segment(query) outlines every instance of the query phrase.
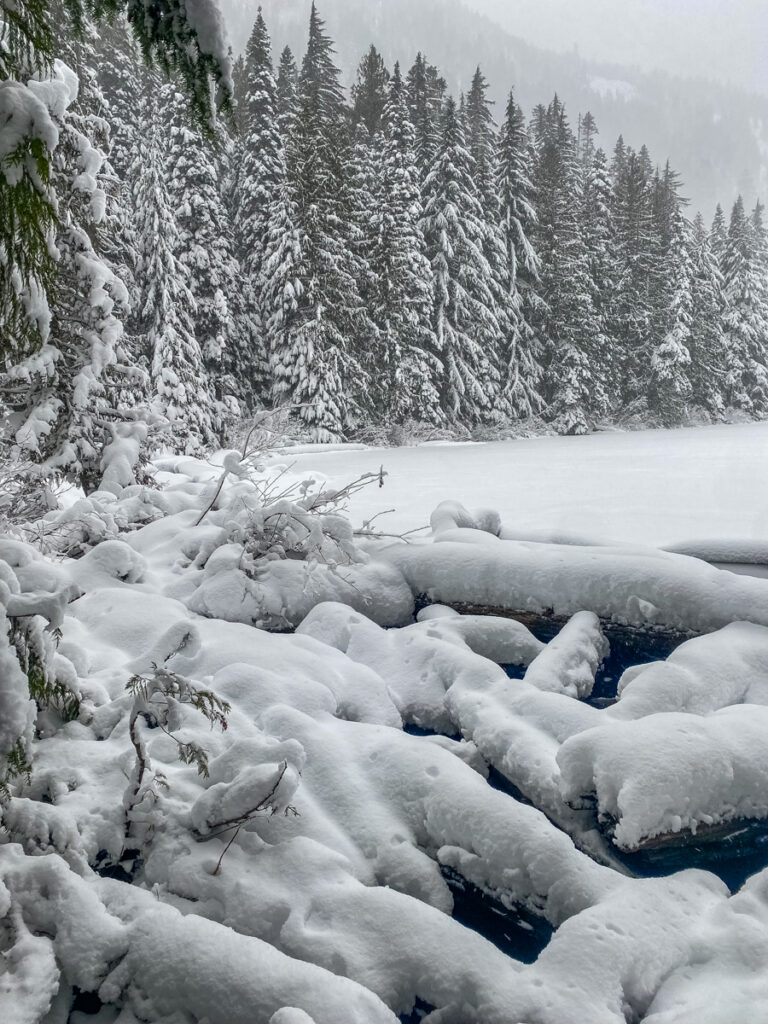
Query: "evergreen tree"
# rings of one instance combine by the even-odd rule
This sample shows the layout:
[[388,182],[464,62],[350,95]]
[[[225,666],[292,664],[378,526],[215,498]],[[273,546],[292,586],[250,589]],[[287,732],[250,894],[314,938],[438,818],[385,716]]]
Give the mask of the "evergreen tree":
[[[21,451],[39,464],[42,475],[69,476],[91,491],[100,479],[101,450],[109,429],[105,419],[115,416],[107,372],[116,363],[123,326],[119,318],[126,310],[128,293],[104,257],[106,195],[104,189],[102,148],[106,146],[108,128],[98,112],[104,104],[97,85],[91,27],[84,24],[81,43],[61,49],[69,64],[63,73],[75,98],[58,122],[59,140],[51,161],[51,184],[59,200],[56,236],[58,259],[56,292],[50,304],[51,320],[47,343],[33,358],[14,367],[11,379],[24,390],[24,403],[18,403],[15,419],[15,440]],[[53,17],[63,20],[63,9],[54,3]]]
[[543,401],[540,394],[542,375],[540,345],[532,324],[541,317],[541,300],[539,296],[541,262],[533,247],[531,236],[536,230],[537,218],[533,203],[533,186],[530,179],[530,148],[522,110],[515,102],[514,95],[510,92],[504,121],[499,135],[496,168],[496,190],[498,195],[499,215],[509,286],[516,315],[506,350],[502,378],[505,402],[513,418],[525,418],[541,412]]
[[143,288],[140,312],[140,328],[145,341],[151,381],[152,407],[169,422],[168,444],[176,451],[196,453],[215,441],[215,403],[206,372],[202,350],[195,336],[194,322],[197,306],[189,287],[186,268],[179,258],[179,227],[170,203],[166,182],[166,130],[158,108],[158,102],[166,106],[172,86],[164,87],[165,95],[158,97],[159,90],[151,80],[144,91],[142,114],[147,129],[140,143],[135,168],[135,200],[138,214],[139,256],[138,269]]
[[625,405],[643,398],[646,392],[647,370],[653,336],[655,300],[659,254],[654,228],[652,201],[652,187],[645,161],[631,148],[624,149],[623,144],[614,155],[613,210],[617,272],[615,299],[615,342],[620,399]]
[[354,127],[362,124],[371,138],[381,130],[383,110],[387,100],[387,89],[390,77],[382,57],[372,44],[370,49],[361,61],[357,71],[357,81],[352,87],[352,119]]
[[722,207],[718,202],[712,225],[710,235],[710,244],[713,255],[720,262],[723,260],[727,246],[728,236],[728,227]]
[[108,206],[113,218],[114,249],[109,254],[130,293],[132,308],[138,300],[135,280],[136,244],[130,171],[136,158],[138,143],[142,130],[138,117],[142,85],[141,55],[136,41],[125,18],[117,18],[103,25],[94,41],[97,80],[102,106],[100,112],[109,123],[108,162],[107,169],[113,172],[108,184],[109,202]]
[[[355,130],[355,142],[351,154],[351,166],[347,169],[347,196],[340,196],[346,222],[344,228],[351,254],[354,258],[356,282],[359,295],[368,313],[372,318],[377,288],[377,275],[372,255],[378,229],[377,224],[378,212],[375,202],[380,190],[382,140],[380,135],[370,136],[366,127],[361,122]],[[375,368],[374,349],[361,353],[361,361],[367,370]]]
[[442,407],[449,421],[471,425],[495,419],[499,414],[500,390],[498,350],[503,333],[499,322],[484,251],[486,232],[482,204],[473,179],[473,162],[468,150],[456,101],[449,97],[443,109],[439,150],[424,185],[424,231],[434,279],[433,328],[443,369],[440,385]]
[[268,356],[271,392],[270,396],[276,405],[293,401],[302,379],[308,355],[300,347],[303,342],[300,317],[304,296],[304,284],[301,276],[307,269],[303,259],[302,234],[299,228],[299,213],[289,183],[285,180],[271,207],[267,236],[265,240],[263,265],[262,304],[268,315],[263,327]]
[[415,150],[417,166],[423,179],[431,168],[439,144],[440,117],[447,86],[436,67],[430,64],[422,53],[419,53],[407,76],[406,91],[410,117],[415,129]]
[[577,137],[577,156],[584,176],[588,176],[592,169],[597,151],[596,140],[599,134],[597,123],[589,110],[585,115],[579,117]]
[[298,233],[296,245],[291,247],[300,261],[291,272],[297,307],[283,333],[284,348],[273,356],[273,365],[281,369],[274,383],[276,398],[296,404],[303,422],[317,439],[337,439],[358,422],[370,394],[358,354],[371,348],[376,331],[368,316],[358,290],[360,267],[350,243],[351,185],[348,172],[352,162],[347,112],[330,41],[314,4],[311,11],[308,49],[301,68],[295,130],[289,150],[289,178],[292,220]]
[[699,213],[694,221],[691,239],[691,252],[693,265],[691,327],[688,346],[691,356],[689,375],[692,387],[692,403],[705,410],[714,420],[722,418],[724,411],[723,393],[726,370],[722,324],[725,305],[722,276],[712,248],[712,240]]
[[[124,14],[145,56],[168,72],[172,67],[186,85],[188,97],[205,130],[212,129],[212,82],[223,86],[222,99],[229,90],[219,34],[214,28],[203,49],[182,0],[163,0],[150,6],[119,0],[67,0],[66,4],[0,0],[0,23],[12,29],[4,32],[0,56],[0,107],[12,113],[13,144],[9,152],[0,144],[4,162],[0,178],[0,347],[14,397],[13,428],[20,446],[42,462],[45,472],[73,474],[87,487],[96,482],[106,414],[120,414],[120,391],[109,378],[116,369],[121,330],[117,314],[128,296],[103,254],[130,250],[113,236],[105,208],[115,186],[92,139],[106,146],[106,135],[96,118],[107,106],[95,92],[96,68],[89,17]],[[84,75],[78,104],[76,78],[65,66],[52,63],[59,52]],[[208,0],[201,0],[196,14],[214,18]],[[81,40],[77,47],[68,46],[74,30]]]
[[378,373],[372,379],[376,392],[376,406],[388,422],[402,423],[409,419],[439,422],[441,413],[436,385],[440,367],[435,355],[436,341],[431,328],[431,271],[420,226],[422,212],[418,171],[415,160],[415,130],[409,118],[400,67],[396,65],[382,119],[384,134],[380,182],[375,204],[376,235],[372,255],[376,286],[374,318],[379,331],[379,341],[375,350]]
[[498,198],[495,186],[495,160],[497,144],[496,128],[491,111],[491,104],[487,97],[488,84],[479,66],[475,72],[466,102],[467,144],[475,165],[474,172],[475,183],[482,202],[485,216],[489,223],[495,223],[498,219]]
[[266,356],[261,345],[261,333],[269,311],[264,308],[262,301],[264,285],[264,247],[269,231],[272,204],[276,201],[284,182],[286,173],[284,151],[278,125],[276,85],[272,71],[271,43],[260,7],[246,50],[244,71],[246,87],[242,119],[245,127],[240,164],[238,172],[235,217],[237,233],[237,252],[242,272],[242,300],[244,311],[251,316],[250,351],[241,349],[241,357],[232,368],[242,394],[254,397],[266,391]]
[[276,95],[278,124],[283,146],[287,146],[293,131],[296,111],[298,84],[298,69],[292,51],[286,46],[283,50],[280,58],[276,83]]
[[[594,370],[600,375],[601,385],[607,397],[616,393],[620,369],[615,350],[616,320],[617,316],[615,302],[616,284],[619,274],[614,246],[615,236],[612,206],[612,190],[606,156],[602,149],[592,151],[591,161],[582,168],[582,232],[588,268],[591,298],[599,334],[603,341],[598,365]],[[585,128],[586,118],[582,122],[582,161],[586,161],[592,148],[587,142],[589,136]]]
[[170,87],[164,87],[163,96],[168,119],[168,155],[166,175],[169,203],[176,214],[179,260],[196,303],[194,326],[196,339],[202,351],[205,368],[217,401],[215,427],[220,434],[226,420],[239,412],[235,395],[250,403],[252,396],[241,390],[243,382],[242,367],[255,357],[249,349],[254,330],[237,315],[241,285],[239,267],[234,255],[214,148],[190,119],[183,96]]
[[664,260],[665,277],[669,284],[670,297],[662,323],[665,332],[660,342],[656,344],[651,356],[648,395],[649,408],[656,413],[665,426],[674,426],[683,422],[692,393],[689,371],[691,360],[689,346],[693,316],[692,280],[693,272],[689,242],[689,226],[678,206],[671,216],[671,236]]
[[768,336],[765,307],[762,300],[764,284],[760,277],[760,265],[757,236],[753,225],[745,214],[743,200],[739,197],[732,210],[723,265],[726,306],[723,321],[727,359],[726,400],[729,405],[759,417],[768,412],[768,369],[766,365],[766,347]]
[[556,95],[538,128],[539,141],[534,172],[534,182],[538,199],[538,250],[542,258],[542,295],[546,305],[541,326],[546,346],[546,380],[547,414],[561,432],[572,434],[587,432],[594,420],[605,413],[607,401],[601,382],[600,356],[605,346],[593,306],[586,251],[580,228],[580,197],[582,192],[576,144],[562,104]]
[[245,134],[247,128],[246,119],[248,84],[244,58],[241,53],[234,62],[232,68],[233,90],[233,108],[235,133],[238,138],[242,138]]

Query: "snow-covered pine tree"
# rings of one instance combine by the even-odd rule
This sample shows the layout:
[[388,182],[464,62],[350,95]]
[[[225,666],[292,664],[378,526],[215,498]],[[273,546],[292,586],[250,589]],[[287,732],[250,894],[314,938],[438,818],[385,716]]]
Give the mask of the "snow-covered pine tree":
[[509,261],[508,242],[502,222],[496,176],[498,133],[491,111],[492,104],[488,99],[488,85],[479,66],[473,77],[471,88],[462,109],[466,129],[468,150],[473,161],[473,173],[476,189],[482,205],[485,225],[484,253],[488,267],[488,282],[494,297],[496,312],[503,339],[495,348],[499,363],[496,369],[503,384],[497,412],[499,416],[518,415],[518,409],[513,405],[507,407],[504,400],[509,392],[506,385],[513,382],[516,368],[514,361],[521,348],[521,332],[526,329],[522,319],[521,299]]
[[488,84],[479,66],[473,76],[471,87],[466,99],[467,147],[474,161],[474,176],[476,187],[482,202],[485,216],[489,224],[496,224],[498,220],[498,197],[495,185],[495,159],[497,143],[497,132],[491,109],[492,104],[488,99]]
[[615,291],[618,271],[614,245],[615,240],[612,207],[612,191],[606,155],[603,150],[587,144],[594,121],[590,125],[587,114],[582,121],[582,199],[581,228],[588,264],[591,296],[600,335],[604,341],[597,369],[601,376],[601,384],[607,397],[615,394],[618,386],[619,367],[614,350],[616,327]]
[[304,288],[301,276],[307,270],[303,260],[302,234],[298,227],[299,216],[290,185],[285,180],[271,207],[263,261],[262,303],[268,317],[263,325],[265,342],[269,360],[269,370],[272,402],[277,405],[294,402],[308,354],[301,350],[300,311]]
[[689,347],[693,314],[692,282],[693,278],[693,265],[690,253],[690,226],[678,204],[669,214],[671,236],[668,243],[662,234],[662,242],[668,245],[663,258],[665,279],[669,296],[666,308],[659,319],[663,336],[654,345],[650,359],[650,373],[648,383],[648,408],[657,415],[663,425],[669,427],[678,425],[685,421],[692,394],[692,388],[689,375],[691,360]]
[[278,125],[277,95],[272,66],[271,42],[260,7],[244,56],[246,91],[241,119],[244,125],[244,134],[240,142],[240,153],[234,209],[238,255],[243,277],[241,288],[244,313],[251,316],[250,346],[241,350],[241,358],[233,370],[241,393],[255,397],[267,390],[266,354],[262,350],[260,334],[271,311],[263,307],[262,298],[265,285],[263,267],[265,242],[268,236],[272,205],[277,199],[284,184],[286,174],[284,149]]
[[387,98],[390,75],[382,57],[375,46],[371,45],[368,51],[359,64],[357,71],[357,79],[351,90],[352,104],[352,122],[354,126],[363,125],[370,137],[374,136],[381,130],[383,113]]
[[597,141],[599,130],[595,118],[588,110],[584,116],[580,115],[578,120],[576,144],[578,158],[584,175],[588,174],[592,166],[597,150]]
[[447,84],[437,68],[429,63],[420,51],[406,78],[406,93],[410,115],[415,131],[415,151],[417,166],[423,179],[430,170],[438,147],[441,111],[447,88]]
[[580,224],[582,185],[575,139],[562,104],[556,95],[540,126],[533,180],[538,201],[538,224],[536,236],[542,261],[542,296],[546,305],[541,324],[542,336],[546,346],[546,378],[547,415],[560,432],[571,434],[585,433],[606,410],[607,400],[601,381],[603,374],[599,361],[605,345],[592,301],[587,255]]
[[279,351],[272,351],[275,399],[297,406],[300,418],[314,437],[321,440],[338,439],[360,420],[361,411],[370,402],[370,389],[358,355],[372,348],[376,333],[359,293],[360,266],[351,243],[352,189],[349,175],[352,158],[348,113],[340,83],[340,73],[333,61],[333,47],[314,4],[311,11],[308,49],[302,64],[293,138],[288,148],[288,200],[282,207],[297,230],[283,254],[290,261],[290,272],[285,273],[285,262],[275,258],[273,265],[283,283],[271,288],[271,293],[283,292],[289,282],[297,309],[282,325]]
[[298,70],[294,56],[290,48],[286,46],[281,53],[276,82],[276,94],[278,125],[284,148],[286,148],[292,133],[296,112],[298,84]]
[[430,325],[432,306],[432,277],[420,224],[422,212],[418,170],[415,160],[415,131],[409,117],[400,66],[396,64],[382,118],[383,136],[379,190],[375,198],[375,238],[371,258],[376,286],[373,314],[379,333],[376,355],[378,371],[371,381],[376,393],[376,405],[386,422],[401,424],[409,419],[438,423],[442,417],[436,383],[440,374],[440,365],[436,357],[436,341]]
[[757,300],[760,311],[760,319],[764,325],[763,342],[764,348],[768,349],[768,233],[765,222],[765,207],[759,199],[750,215],[749,222],[752,233],[754,257],[759,291]]
[[727,246],[728,234],[728,226],[722,206],[718,202],[710,233],[710,243],[711,251],[720,264],[724,257]]
[[614,154],[613,213],[618,274],[615,293],[615,355],[620,386],[619,400],[624,406],[645,399],[648,360],[652,335],[655,287],[658,271],[657,246],[653,219],[651,182],[644,158],[620,141]]
[[726,398],[727,404],[757,417],[764,416],[768,411],[768,374],[766,344],[768,327],[763,299],[763,282],[760,278],[760,262],[756,232],[744,209],[743,198],[739,196],[732,211],[723,262],[724,288],[726,303],[723,324],[727,357]]
[[167,126],[161,113],[173,102],[174,85],[161,86],[154,76],[147,76],[142,98],[142,117],[145,127],[132,174],[135,182],[135,202],[138,213],[137,233],[139,246],[138,275],[142,285],[140,312],[137,328],[143,337],[151,381],[151,400],[153,409],[169,421],[167,444],[176,452],[197,453],[216,440],[216,407],[201,348],[195,335],[194,320],[197,306],[189,287],[187,269],[180,260],[179,227],[167,188]]
[[190,116],[184,96],[168,86],[164,90],[165,116],[168,129],[166,175],[169,203],[175,212],[179,264],[184,268],[186,281],[195,299],[196,308],[193,320],[196,339],[202,351],[205,370],[216,399],[214,426],[220,437],[227,421],[239,414],[238,398],[247,406],[255,399],[250,389],[253,378],[249,365],[260,360],[260,353],[254,350],[257,339],[238,315],[239,297],[241,290],[240,269],[234,254],[214,143],[204,137]]
[[[106,145],[109,130],[98,112],[104,105],[96,84],[95,61],[90,25],[82,24],[82,40],[75,46],[64,45],[61,50],[69,65],[58,64],[55,72],[67,89],[71,100],[57,120],[59,139],[51,161],[51,183],[58,198],[56,236],[57,264],[56,290],[50,300],[51,322],[47,343],[38,353],[11,369],[11,380],[24,391],[14,413],[15,439],[20,452],[37,463],[42,476],[67,476],[92,491],[100,479],[101,448],[109,434],[109,419],[114,418],[113,397],[107,390],[107,371],[116,361],[116,348],[123,332],[119,316],[126,311],[127,291],[100,252],[106,201],[102,178],[103,151],[97,147]],[[54,24],[64,25],[64,7],[55,2],[50,9]]]
[[424,209],[423,230],[433,274],[433,326],[442,367],[440,386],[442,407],[449,422],[473,425],[498,419],[500,405],[499,350],[503,336],[484,250],[487,234],[482,205],[473,177],[474,163],[468,151],[460,114],[454,99],[450,98],[444,103],[438,151],[424,185]]
[[628,156],[626,147],[623,135],[620,135],[615,145],[610,166],[610,175],[615,187],[626,172]]
[[51,113],[61,119],[69,101],[66,85],[49,73],[59,44],[76,30],[83,31],[88,14],[99,18],[125,10],[146,57],[166,68],[174,67],[185,80],[191,101],[202,120],[209,124],[212,117],[212,81],[222,86],[222,98],[228,93],[228,78],[223,59],[222,41],[211,0],[201,0],[197,13],[213,28],[203,45],[181,0],[167,0],[152,6],[130,4],[125,0],[70,0],[66,5],[66,23],[57,33],[52,26],[56,8],[40,0],[0,0],[0,23],[3,27],[0,60],[0,104],[2,108],[0,150],[0,322],[3,356],[12,362],[38,350],[47,339],[50,320],[47,298],[54,285],[56,274],[53,239],[57,199],[50,182],[51,169],[50,158],[58,140]]
[[245,117],[248,85],[244,57],[241,53],[232,64],[233,94],[233,111],[234,133],[238,140],[245,135],[246,128]]
[[533,198],[533,186],[530,179],[531,152],[523,113],[510,91],[504,120],[499,134],[496,167],[496,188],[499,206],[498,219],[501,229],[509,285],[516,309],[516,318],[508,340],[502,372],[504,402],[513,418],[522,419],[539,413],[544,405],[540,390],[543,372],[540,362],[542,350],[532,323],[541,316],[541,300],[539,296],[541,263],[530,239],[537,222]]
[[134,276],[136,259],[132,188],[129,171],[134,163],[141,129],[138,116],[142,84],[141,79],[143,71],[139,46],[125,17],[118,17],[101,25],[94,41],[98,85],[103,102],[103,115],[110,125],[108,151],[109,168],[115,173],[108,184],[109,202],[108,207],[113,219],[114,249],[109,254],[131,295],[132,305],[136,297]]
[[[377,230],[376,221],[377,217],[376,200],[380,187],[381,156],[382,140],[380,134],[370,136],[365,125],[361,121],[354,130],[354,146],[351,152],[351,164],[346,175],[347,194],[339,196],[350,253],[354,256],[358,292],[368,314],[372,319],[377,289],[376,271],[372,257]],[[377,363],[373,348],[361,353],[361,363],[368,372],[375,370]]]
[[[19,6],[4,0],[0,4],[0,180],[0,356],[6,365],[20,360],[36,351],[47,341],[51,319],[47,299],[55,280],[54,240],[57,200],[51,181],[51,155],[59,139],[54,115],[62,116],[70,98],[66,83],[50,74],[54,48],[54,36],[46,4],[39,1]],[[9,14],[14,18],[13,32],[6,25]],[[40,79],[28,84],[33,75]]]
[[691,254],[693,265],[691,327],[688,347],[691,354],[689,373],[692,388],[691,403],[716,420],[722,419],[724,411],[723,396],[726,372],[725,359],[726,355],[723,334],[723,315],[725,307],[722,275],[712,248],[712,239],[705,226],[702,216],[698,214],[693,223],[691,238]]

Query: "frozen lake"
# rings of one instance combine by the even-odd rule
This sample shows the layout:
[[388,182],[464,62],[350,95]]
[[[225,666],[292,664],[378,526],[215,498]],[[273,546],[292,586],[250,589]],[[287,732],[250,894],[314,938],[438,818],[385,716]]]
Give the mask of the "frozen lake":
[[768,422],[671,430],[596,434],[583,437],[546,437],[482,444],[432,444],[412,448],[305,451],[289,460],[299,472],[318,470],[340,485],[383,464],[388,474],[384,488],[370,487],[354,498],[349,509],[357,522],[386,509],[396,510],[376,522],[382,529],[400,531],[427,524],[431,512],[442,500],[454,499],[470,507],[497,508],[506,527],[527,531],[557,531],[587,535],[598,539],[658,545],[709,538],[761,539],[768,537]]

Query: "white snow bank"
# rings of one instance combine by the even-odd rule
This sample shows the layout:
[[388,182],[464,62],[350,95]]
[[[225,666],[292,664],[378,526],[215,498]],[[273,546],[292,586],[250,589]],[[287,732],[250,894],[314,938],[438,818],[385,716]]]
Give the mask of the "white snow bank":
[[557,754],[564,799],[577,805],[595,795],[600,816],[616,822],[614,841],[621,849],[632,850],[657,836],[689,830],[695,834],[697,828],[740,819],[763,819],[768,817],[768,708],[744,705],[725,708],[705,717],[674,713],[657,714],[632,722],[615,722],[583,732],[566,740]]
[[729,705],[744,704],[768,705],[768,628],[750,623],[733,623],[714,633],[685,642],[672,653],[666,661],[633,667],[625,671],[619,682],[617,704],[605,711],[608,716],[619,719],[638,719],[654,713],[680,711],[695,715],[705,715]]
[[721,572],[696,559],[649,549],[581,547],[492,540],[488,534],[476,533],[477,538],[488,538],[490,543],[470,544],[442,540],[430,545],[390,546],[379,556],[401,571],[413,593],[441,603],[571,615],[586,609],[602,617],[635,626],[658,625],[704,633],[741,620],[768,625],[768,582]]
[[229,549],[220,548],[215,557],[209,560],[200,583],[188,600],[190,610],[211,618],[247,623],[268,629],[289,629],[295,626],[319,603],[326,601],[341,601],[385,625],[402,625],[413,617],[413,596],[399,573],[386,563],[333,567],[318,563],[310,564],[294,561],[274,561],[264,566],[256,579],[239,568],[242,552],[234,546]]
[[682,554],[712,563],[768,566],[768,544],[755,539],[703,539],[670,545],[664,549],[670,552]]
[[[556,754],[563,739],[600,723],[600,712],[561,693],[547,693],[524,681],[509,679],[499,665],[473,652],[461,634],[459,618],[431,620],[388,632],[344,606],[328,604],[316,607],[297,631],[316,638],[344,652],[347,657],[379,672],[389,683],[389,691],[405,721],[448,734],[458,732],[475,744],[484,757],[537,807],[572,836],[582,849],[588,849],[603,862],[611,859],[607,844],[596,834],[589,814],[569,809],[559,793]],[[470,617],[467,633],[471,636],[477,617]]]
[[434,604],[422,610],[417,617],[420,628],[411,629],[413,635],[423,634],[427,636],[445,640],[455,639],[466,645],[473,652],[498,664],[519,665],[527,666],[545,650],[546,645],[534,637],[527,627],[513,619],[491,616],[460,615],[452,609]]
[[[88,992],[98,992],[105,1003],[127,1006],[143,1018],[174,1014],[202,1014],[213,1024],[264,1024],[285,1006],[311,1011],[317,1024],[394,1024],[396,1018],[375,996],[354,983],[315,966],[290,959],[271,946],[191,913],[184,916],[170,906],[160,904],[151,892],[115,882],[79,878],[55,855],[30,858],[21,856],[19,846],[0,847],[0,903],[13,924],[11,958],[25,970],[5,973],[0,990],[1,1018],[19,1024],[38,1024],[63,980]],[[46,936],[32,943],[30,933]]]
[[574,616],[542,651],[529,667],[524,681],[542,691],[560,693],[579,699],[589,697],[593,690],[596,672],[609,650],[608,644],[603,634],[597,616],[590,612],[581,612]]
[[768,960],[768,872],[764,871],[747,881],[742,890],[731,898],[727,907],[716,906],[700,918],[693,930],[695,957],[681,964],[664,979],[647,1010],[644,1020],[645,1024],[732,1024],[737,1021],[759,1021],[763,1019],[768,1001],[768,974],[763,967]]

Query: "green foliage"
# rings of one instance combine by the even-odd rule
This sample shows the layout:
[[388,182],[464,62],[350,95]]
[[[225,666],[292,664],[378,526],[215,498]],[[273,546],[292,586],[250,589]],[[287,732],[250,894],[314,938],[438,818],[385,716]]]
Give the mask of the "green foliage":
[[213,112],[216,99],[211,85],[219,89],[219,107],[228,112],[231,107],[231,88],[225,71],[216,55],[205,51],[195,29],[188,20],[182,0],[66,0],[75,27],[82,26],[84,19],[89,16],[96,19],[111,18],[124,13],[136,36],[147,64],[155,64],[167,75],[177,77],[184,83],[195,116],[207,134],[213,135]]
[[52,27],[50,21],[48,0],[0,0],[0,81],[20,77],[22,69],[26,69],[38,62],[49,62],[52,58],[54,39]]
[[[80,699],[64,683],[52,677],[46,663],[45,651],[38,638],[25,629],[20,620],[12,619],[9,634],[9,642],[14,647],[20,665],[28,680],[30,698],[34,700],[39,710],[52,709],[58,713],[64,722],[75,721],[80,715]],[[52,635],[57,646],[61,636],[60,630],[56,630]]]
[[179,760],[184,764],[196,766],[199,775],[208,778],[209,772],[206,751],[196,743],[180,741],[167,726],[168,713],[173,702],[189,705],[202,715],[213,727],[218,726],[223,732],[228,728],[227,716],[232,706],[211,691],[198,688],[183,677],[153,662],[153,676],[133,675],[126,685],[126,689],[159,727],[177,743]]
[[0,778],[0,797],[7,798],[11,795],[8,784],[13,779],[24,777],[28,784],[31,780],[31,766],[28,761],[23,741],[19,739],[15,746],[7,756],[4,777]]
[[24,138],[7,156],[0,167],[0,321],[5,336],[0,344],[1,354],[21,359],[37,350],[43,341],[40,324],[27,316],[21,293],[25,281],[49,294],[54,286],[56,265],[51,255],[50,233],[56,222],[55,210],[49,190],[50,178],[50,155],[43,141],[35,138]]
[[[213,136],[215,87],[219,94],[219,106],[229,111],[231,89],[225,68],[214,53],[205,52],[196,31],[187,18],[183,0],[64,0],[69,24],[59,24],[49,0],[0,0],[0,87],[12,110],[19,107],[18,101],[30,100],[25,82],[34,75],[46,71],[55,56],[58,38],[84,34],[89,18],[102,19],[125,15],[148,63],[154,63],[169,75],[174,74],[185,86],[194,115],[206,135]],[[36,297],[50,299],[57,280],[52,233],[56,223],[56,198],[51,187],[51,157],[49,140],[30,134],[22,138],[0,164],[0,357],[14,363],[38,350],[44,342],[48,324],[28,307],[46,308]],[[1,117],[6,118],[5,103]]]

